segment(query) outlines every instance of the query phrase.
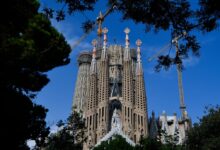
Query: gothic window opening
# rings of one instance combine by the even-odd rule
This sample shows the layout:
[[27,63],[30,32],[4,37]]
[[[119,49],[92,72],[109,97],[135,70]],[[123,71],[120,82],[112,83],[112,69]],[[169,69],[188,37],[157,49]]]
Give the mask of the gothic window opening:
[[[95,129],[97,129],[98,119],[98,113],[96,113],[96,118],[95,123],[96,121],[95,125]],[[97,137],[97,134],[96,135]]]
[[141,124],[143,127],[143,116],[141,116]]
[[101,113],[101,109],[99,109],[99,125],[100,123]]
[[138,114],[138,125],[140,125],[140,116]]
[[130,110],[129,112],[129,106],[128,109],[128,116],[129,118],[129,114]]
[[125,108],[125,118],[126,116],[126,106]]
[[136,128],[136,114],[134,112],[133,117],[133,121],[134,119],[133,124],[134,128]]

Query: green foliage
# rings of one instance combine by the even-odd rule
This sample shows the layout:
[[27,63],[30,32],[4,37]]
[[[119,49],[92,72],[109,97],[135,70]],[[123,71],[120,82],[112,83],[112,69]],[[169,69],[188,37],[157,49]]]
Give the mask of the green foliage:
[[193,150],[219,150],[220,148],[220,142],[219,144],[220,138],[220,106],[215,106],[217,107],[207,107],[206,110],[206,115],[201,118],[199,123],[194,124],[194,127],[189,131],[188,136],[187,145],[188,149]]
[[66,122],[60,121],[57,124],[60,129],[57,133],[54,133],[48,136],[46,145],[44,147],[45,150],[72,150],[70,149],[78,150],[82,150],[83,146],[83,142],[86,140],[85,133],[85,122],[81,115],[79,113],[75,112],[73,112],[68,118]]
[[155,150],[161,150],[161,149],[163,145],[158,140],[149,138],[144,138],[140,140],[140,144],[138,145],[136,145],[135,150],[142,150],[149,149],[152,150],[150,149]]
[[[3,92],[5,97],[0,99],[2,100],[1,111],[3,111],[2,118],[2,130],[1,134],[3,138],[2,141],[2,146],[7,146],[8,149],[16,149],[20,150],[29,149],[26,144],[26,139],[31,139],[35,140],[38,146],[43,144],[45,139],[49,132],[49,128],[46,127],[46,123],[45,120],[47,109],[40,105],[34,104],[28,97],[16,92],[16,91],[1,89],[1,92]],[[2,93],[1,96],[3,95]]]
[[3,125],[1,134],[3,138],[2,147],[7,143],[7,149],[27,149],[26,140],[30,139],[35,140],[37,145],[36,150],[44,143],[45,138],[49,132],[49,128],[47,128],[45,120],[47,109],[40,105],[35,104],[32,100],[36,95],[49,81],[47,77],[46,72],[56,67],[68,64],[69,60],[70,47],[66,42],[63,36],[52,27],[50,21],[42,14],[38,12],[39,6],[39,2],[36,0],[8,0],[0,5],[1,14],[0,33],[0,65],[1,69],[0,74],[0,84],[1,110]]
[[182,150],[183,148],[182,146],[174,144],[173,141],[174,143],[174,139],[168,136],[165,136],[166,144],[162,144],[159,139],[144,138],[140,140],[140,144],[137,144],[135,148],[135,150],[149,150],[147,149],[154,150]]
[[162,130],[159,131],[160,138],[158,139],[164,139],[164,143],[165,141],[166,145],[171,145],[169,146],[174,147],[178,144],[179,138],[179,134],[178,136],[179,132],[180,131],[175,131],[174,135],[168,135],[166,131]]
[[[182,65],[182,60],[188,58],[190,54],[197,56],[199,56],[200,43],[197,40],[196,36],[194,35],[194,31],[209,32],[215,30],[219,26],[220,12],[220,0],[198,0],[198,9],[194,9],[195,7],[190,0],[137,0],[133,1],[129,0],[108,0],[109,7],[114,6],[118,12],[122,14],[123,21],[130,19],[137,23],[143,24],[146,28],[146,32],[152,30],[156,32],[156,33],[161,30],[169,31],[171,39],[184,33],[184,32],[188,33],[179,41],[179,54],[174,56],[169,55],[163,56],[164,55],[158,56],[158,65],[156,65],[155,70],[159,71],[163,68],[167,70],[172,65],[178,64]],[[65,19],[65,14],[72,14],[76,11],[93,10],[94,5],[97,1],[93,0],[88,1],[86,0],[78,1],[80,0],[60,0],[57,2],[62,3],[64,7],[57,11],[56,17],[58,21]],[[94,29],[94,21],[88,20],[82,26],[86,34],[89,31]],[[53,17],[54,10],[50,8],[44,8],[45,15],[49,17]]]
[[95,4],[96,0],[57,0],[56,2],[62,5],[62,8],[55,11],[54,9],[46,7],[43,10],[44,14],[49,18],[53,18],[54,16],[54,12],[56,12],[55,18],[57,21],[61,21],[65,19],[66,13],[71,14],[76,13],[74,12],[91,11],[93,10],[93,5]]
[[114,138],[109,141],[105,141],[103,142],[98,146],[93,149],[94,150],[132,150],[135,148],[133,147],[129,144],[126,141],[123,137],[119,135],[116,135],[112,137]]
[[162,144],[159,140],[155,139],[147,138],[143,138],[141,139],[139,144],[135,144],[137,145],[134,147],[133,147],[129,144],[128,144],[124,138],[118,135],[116,135],[113,139],[109,141],[105,141],[101,143],[102,144],[94,148],[94,150],[113,150],[111,149],[118,150],[152,150],[181,150],[184,148],[181,146],[179,146],[171,144],[172,143]]

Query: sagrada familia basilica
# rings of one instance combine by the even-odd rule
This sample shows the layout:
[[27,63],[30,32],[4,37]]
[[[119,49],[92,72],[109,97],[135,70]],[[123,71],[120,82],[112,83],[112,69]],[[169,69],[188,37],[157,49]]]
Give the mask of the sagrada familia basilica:
[[[74,93],[73,105],[79,113],[80,112],[85,119],[87,129],[86,134],[88,138],[84,146],[84,150],[91,149],[104,141],[111,139],[113,135],[118,134],[125,138],[127,142],[133,146],[139,142],[141,136],[145,137],[149,136],[153,138],[157,137],[157,134],[160,129],[164,130],[169,135],[173,135],[177,132],[179,139],[177,144],[183,143],[186,137],[186,132],[190,126],[190,122],[186,113],[184,119],[178,119],[175,115],[171,116],[167,116],[165,111],[157,120],[154,115],[148,120],[147,101],[144,74],[142,67],[141,54],[141,46],[142,42],[138,39],[136,42],[137,47],[134,49],[130,48],[129,34],[130,30],[127,28],[124,30],[125,34],[125,46],[117,45],[107,45],[107,38],[108,28],[102,29],[103,35],[103,39],[101,44],[95,40],[92,41],[93,48],[92,52],[82,52],[78,58],[78,64],[79,66],[77,80]],[[161,142],[166,142],[162,137]]]

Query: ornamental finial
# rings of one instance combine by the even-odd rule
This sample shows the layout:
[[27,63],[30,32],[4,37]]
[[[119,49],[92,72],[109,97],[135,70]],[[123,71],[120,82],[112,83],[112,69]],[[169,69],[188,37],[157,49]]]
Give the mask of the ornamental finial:
[[136,42],[136,44],[139,48],[141,46],[142,42],[139,38]]
[[127,29],[126,27],[124,31],[126,35],[125,42],[126,48],[130,47],[129,46],[129,38],[128,34],[130,33],[130,30],[127,26]]
[[104,34],[104,44],[106,44],[107,40],[107,35],[106,35],[108,32],[108,30],[105,26],[102,31]]
[[124,32],[126,33],[124,34],[129,34],[130,33],[130,29],[128,28],[129,27],[125,28]]
[[102,31],[104,34],[104,38],[103,45],[103,49],[101,57],[101,60],[106,60],[107,56],[107,51],[106,53],[107,45],[107,37],[106,32],[107,34],[108,30],[105,26],[105,29],[104,27]]
[[137,62],[141,62],[140,48],[140,47],[142,43],[142,42],[139,38],[136,42],[137,48]]
[[92,40],[93,49],[93,53],[92,56],[94,60],[96,57],[96,52],[97,40],[95,38],[94,40]]
[[105,27],[104,27],[102,32],[105,34],[108,33],[108,29]]

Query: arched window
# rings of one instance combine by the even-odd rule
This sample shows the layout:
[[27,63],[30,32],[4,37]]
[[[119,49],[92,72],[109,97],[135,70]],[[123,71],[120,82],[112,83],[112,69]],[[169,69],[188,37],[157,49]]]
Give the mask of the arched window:
[[140,116],[138,114],[138,125],[140,125]]
[[133,117],[133,127],[136,128],[136,119],[135,121],[136,117],[136,114],[134,112]]
[[141,124],[143,127],[143,116],[141,116]]
[[129,112],[130,114],[129,106],[128,108],[128,118],[129,116]]
[[126,116],[126,106],[125,108],[125,118]]

